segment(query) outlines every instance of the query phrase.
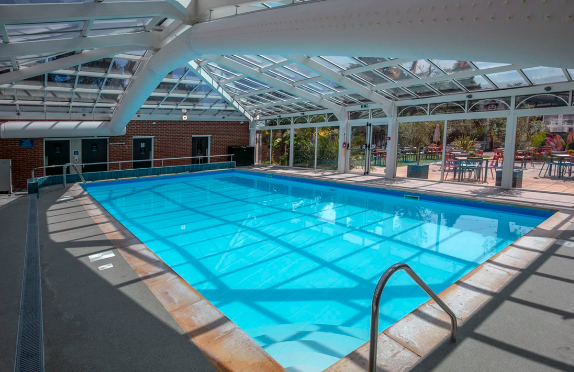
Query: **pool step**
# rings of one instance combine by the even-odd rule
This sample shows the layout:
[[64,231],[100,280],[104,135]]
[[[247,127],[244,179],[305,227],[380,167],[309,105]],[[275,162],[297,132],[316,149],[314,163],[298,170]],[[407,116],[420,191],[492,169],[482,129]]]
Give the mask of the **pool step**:
[[351,352],[366,342],[368,336],[368,332],[350,328],[330,325],[310,324],[287,324],[277,326],[267,327],[247,332],[256,342],[289,372],[318,372],[323,370]]

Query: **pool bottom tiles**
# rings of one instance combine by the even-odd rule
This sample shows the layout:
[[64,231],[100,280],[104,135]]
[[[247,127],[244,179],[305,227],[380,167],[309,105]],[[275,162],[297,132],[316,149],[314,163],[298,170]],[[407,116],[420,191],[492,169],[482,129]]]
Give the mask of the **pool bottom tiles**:
[[[436,293],[440,292],[549,217],[550,213],[511,207],[489,209],[486,204],[466,202],[462,204],[420,200],[407,200],[397,193],[376,193],[287,179],[267,178],[249,172],[226,171],[202,174],[90,185],[89,193],[117,219],[183,278],[241,328],[288,371],[322,371],[368,341],[371,302],[375,286],[382,273],[395,262],[406,262]],[[389,282],[383,293],[379,323],[381,332],[429,299],[406,274],[399,272]]]

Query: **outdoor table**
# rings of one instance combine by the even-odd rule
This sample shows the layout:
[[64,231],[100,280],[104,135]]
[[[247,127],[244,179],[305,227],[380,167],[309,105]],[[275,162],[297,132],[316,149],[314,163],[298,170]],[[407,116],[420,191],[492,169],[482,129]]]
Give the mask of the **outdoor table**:
[[559,164],[558,178],[562,178],[562,161],[565,159],[574,159],[574,157],[570,155],[567,153],[557,153],[559,154],[554,153],[550,156],[557,158],[558,158]]
[[[457,159],[458,167],[454,168],[453,176],[453,180],[458,179],[458,181],[462,181],[464,176],[465,170],[471,169],[477,172],[476,178],[481,182],[482,179],[483,183],[487,183],[488,169],[489,159],[479,158],[469,158],[472,160],[468,160],[458,161]],[[471,163],[476,163],[476,165],[469,166],[467,165],[463,165],[462,162]],[[485,162],[485,166],[483,168],[482,163]],[[484,180],[483,177],[483,169],[484,171]]]

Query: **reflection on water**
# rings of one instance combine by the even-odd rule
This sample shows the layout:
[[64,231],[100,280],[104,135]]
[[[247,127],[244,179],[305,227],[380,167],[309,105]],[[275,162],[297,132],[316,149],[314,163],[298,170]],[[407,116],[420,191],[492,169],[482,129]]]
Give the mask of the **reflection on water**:
[[[398,197],[316,186],[306,183],[273,180],[260,177],[227,173],[217,176],[199,176],[92,186],[89,191],[101,204],[180,275],[251,336],[289,371],[321,371],[368,340],[370,306],[375,284],[387,267],[398,262],[408,263],[435,291],[439,292],[540,223],[543,218],[449,204],[406,200]],[[384,292],[381,306],[380,329],[385,329],[428,299],[406,274],[398,273],[390,281]]]

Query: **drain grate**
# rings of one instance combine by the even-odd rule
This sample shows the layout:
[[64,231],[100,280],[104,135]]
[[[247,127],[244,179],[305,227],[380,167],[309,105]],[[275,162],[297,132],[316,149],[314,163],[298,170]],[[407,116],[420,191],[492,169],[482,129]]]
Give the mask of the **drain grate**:
[[35,195],[30,195],[25,257],[23,272],[23,278],[21,298],[19,323],[14,372],[44,372],[44,367],[43,329],[42,316],[41,281],[40,270],[40,256],[38,224],[37,199]]

